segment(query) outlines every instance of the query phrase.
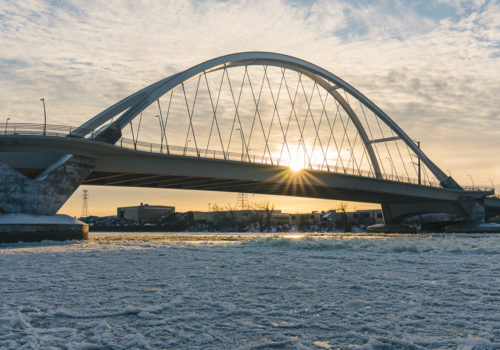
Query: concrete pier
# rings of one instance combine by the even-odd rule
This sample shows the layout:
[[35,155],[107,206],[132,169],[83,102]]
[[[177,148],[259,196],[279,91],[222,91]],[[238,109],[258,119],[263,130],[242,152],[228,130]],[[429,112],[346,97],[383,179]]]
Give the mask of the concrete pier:
[[54,240],[58,241],[71,240],[84,240],[88,239],[88,225],[80,221],[65,215],[39,215],[13,214],[0,215],[0,243],[12,243],[21,241],[26,242],[36,242],[44,240]]

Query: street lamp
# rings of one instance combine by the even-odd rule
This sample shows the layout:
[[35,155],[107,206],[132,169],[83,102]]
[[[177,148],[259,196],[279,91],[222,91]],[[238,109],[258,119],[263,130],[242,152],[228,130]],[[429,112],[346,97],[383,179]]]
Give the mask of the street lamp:
[[160,153],[162,153],[163,143],[163,135],[162,118],[161,120],[160,115],[156,115],[155,118],[158,118],[160,126],[160,134],[161,138],[160,149]]
[[235,130],[240,132],[241,146],[241,161],[243,161],[244,157],[244,146],[243,133],[241,129],[240,128],[236,128]]
[[43,134],[45,137],[46,133],[46,113],[45,100],[46,99],[42,98],[39,100],[42,101],[43,105],[44,113],[44,121]]
[[[421,159],[419,155],[418,158],[418,184],[421,185]],[[420,150],[420,141],[418,141],[417,144],[418,149]]]
[[5,128],[5,135],[7,133],[8,121],[11,119],[9,118],[6,119]]
[[189,142],[193,141],[189,139],[187,139],[185,144],[184,151],[183,155],[187,155],[186,154],[189,150]]
[[418,184],[421,185],[421,161],[420,157],[414,154],[409,155],[415,157],[416,157],[418,161],[419,162],[410,161],[410,163],[418,167]]

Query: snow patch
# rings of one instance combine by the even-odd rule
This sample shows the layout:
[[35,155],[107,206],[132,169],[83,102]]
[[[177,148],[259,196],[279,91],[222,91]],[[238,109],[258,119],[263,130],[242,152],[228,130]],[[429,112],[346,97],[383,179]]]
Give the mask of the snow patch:
[[0,224],[57,224],[80,224],[84,224],[84,223],[70,216],[61,214],[57,215],[40,215],[18,214],[4,214],[0,216]]

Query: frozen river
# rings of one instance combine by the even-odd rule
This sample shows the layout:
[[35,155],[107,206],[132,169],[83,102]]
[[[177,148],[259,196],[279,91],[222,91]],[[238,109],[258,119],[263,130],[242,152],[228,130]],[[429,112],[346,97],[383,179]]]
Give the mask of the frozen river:
[[92,235],[88,242],[0,244],[0,349],[11,349],[338,349],[500,349],[500,235],[462,235],[382,236],[327,234],[304,235],[298,234],[267,235],[249,234],[137,234],[108,233]]

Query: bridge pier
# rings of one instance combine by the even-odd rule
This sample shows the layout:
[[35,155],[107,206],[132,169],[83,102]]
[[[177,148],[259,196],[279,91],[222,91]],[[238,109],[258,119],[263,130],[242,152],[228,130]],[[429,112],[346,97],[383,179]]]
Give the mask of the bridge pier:
[[[476,199],[465,197],[455,202],[443,201],[402,203],[381,203],[384,224],[373,225],[367,228],[368,232],[385,233],[417,233],[417,225],[408,224],[408,218],[429,214],[445,214],[450,218],[451,224],[447,225],[447,222],[443,221],[441,226],[446,233],[469,233],[492,232],[500,232],[500,225],[497,224],[485,223],[485,208],[484,199]],[[425,222],[419,223],[424,224]]]
[[33,179],[29,177],[4,162],[0,162],[0,219],[0,242],[33,241],[38,241],[46,239],[58,240],[75,239],[88,239],[88,225],[65,215],[56,215],[57,212],[83,181],[92,171],[95,165],[94,159],[70,154],[66,154]]

